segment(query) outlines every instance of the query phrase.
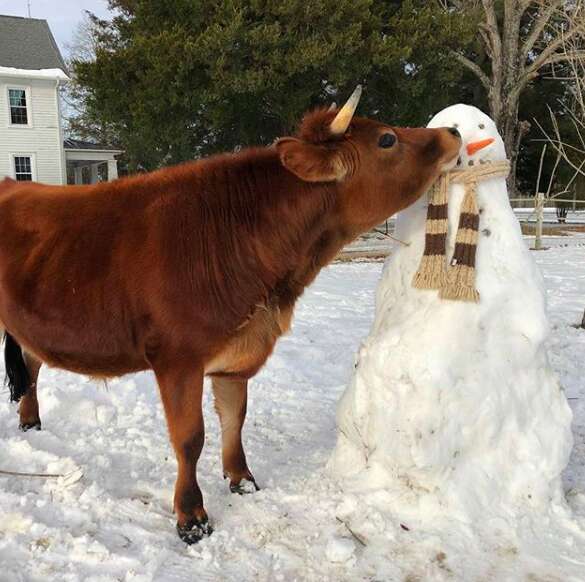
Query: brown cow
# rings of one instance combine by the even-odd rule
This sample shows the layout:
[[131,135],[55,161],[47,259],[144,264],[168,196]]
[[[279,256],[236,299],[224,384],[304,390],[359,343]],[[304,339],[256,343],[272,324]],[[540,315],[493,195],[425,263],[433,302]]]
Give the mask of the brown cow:
[[221,155],[134,177],[88,186],[54,186],[7,181],[0,184],[0,321],[9,338],[6,352],[13,399],[21,397],[20,418],[22,428],[41,427],[35,386],[41,363],[92,376],[111,377],[151,368],[156,376],[178,465],[174,504],[180,538],[190,544],[211,533],[195,471],[203,443],[202,388],[204,375],[210,375],[222,429],[223,468],[234,492],[246,480],[255,484],[242,447],[241,432],[246,412],[248,380],[258,372],[272,351],[276,340],[289,329],[295,302],[319,272],[351,240],[415,201],[445,168],[455,164],[461,141],[455,129],[400,129],[353,115],[359,96],[358,90],[340,111],[317,110],[305,116],[297,136],[279,139],[274,146]]

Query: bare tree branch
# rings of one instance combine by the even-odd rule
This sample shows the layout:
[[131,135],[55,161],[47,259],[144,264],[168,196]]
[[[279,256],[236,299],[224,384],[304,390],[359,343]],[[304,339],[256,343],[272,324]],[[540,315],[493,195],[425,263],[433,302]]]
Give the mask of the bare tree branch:
[[494,0],[481,0],[486,16],[486,19],[489,25],[496,24],[496,31],[497,29],[497,17]]
[[491,84],[490,79],[486,73],[474,62],[470,59],[459,53],[453,50],[452,54],[458,61],[475,74],[487,90],[489,91]]
[[567,53],[561,52],[550,54],[549,55],[546,60],[541,62],[539,66],[531,66],[519,80],[520,88],[524,88],[527,83],[537,77],[541,68],[548,65],[556,64],[571,61],[575,59],[579,60],[585,58],[585,50]]
[[[572,56],[567,58],[559,55],[574,55],[574,51],[564,51],[558,54],[557,51],[567,45],[572,39],[578,35],[585,35],[585,19],[582,21],[576,17],[570,24],[570,28],[565,32],[559,31],[557,36],[553,39],[526,70],[521,80],[526,82],[534,78],[540,69],[544,66],[553,62],[561,62],[565,60],[569,60]],[[581,16],[579,13],[577,17]]]
[[537,40],[545,30],[546,26],[554,13],[563,0],[550,0],[549,4],[544,10],[544,5],[541,9],[538,16],[533,23],[531,32],[523,45],[521,53],[522,64],[526,63],[526,61]]
[[500,33],[498,25],[496,10],[494,0],[482,0],[482,3],[486,17],[485,29],[489,35],[492,49],[492,59],[499,63],[501,59],[502,50]]
[[489,32],[489,28],[483,23],[479,25],[478,29],[484,43],[485,48],[487,54],[491,61],[493,61],[494,55],[494,48],[492,42],[492,38]]
[[[576,165],[567,154],[565,148],[565,144],[561,140],[552,138],[548,133],[543,127],[538,120],[534,119],[536,124],[547,139],[547,142],[551,144],[555,151],[561,155],[564,160],[568,165],[572,167],[575,172],[585,177],[585,170],[583,170],[583,163]],[[558,131],[558,126],[555,130],[555,132]]]

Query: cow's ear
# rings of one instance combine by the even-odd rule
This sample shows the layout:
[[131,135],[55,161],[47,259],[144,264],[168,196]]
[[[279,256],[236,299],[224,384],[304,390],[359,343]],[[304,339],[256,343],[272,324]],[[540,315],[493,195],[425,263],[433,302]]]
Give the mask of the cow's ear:
[[325,182],[342,180],[346,174],[346,170],[338,153],[335,149],[328,149],[322,146],[309,143],[296,138],[287,137],[280,139],[275,143],[282,165],[304,181],[313,182]]

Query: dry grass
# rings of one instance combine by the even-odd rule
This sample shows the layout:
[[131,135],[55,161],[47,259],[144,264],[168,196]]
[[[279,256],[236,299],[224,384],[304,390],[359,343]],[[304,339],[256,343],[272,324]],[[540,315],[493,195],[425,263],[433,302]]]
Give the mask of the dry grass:
[[356,261],[379,262],[383,262],[391,252],[390,249],[382,249],[374,251],[343,251],[336,257],[335,262],[352,262]]
[[[388,248],[380,247],[379,249],[362,251],[358,250],[353,251],[345,249],[341,251],[334,262],[351,262],[355,261],[382,262],[387,258],[391,251],[389,247]],[[554,236],[567,237],[577,233],[585,233],[585,224],[560,224],[550,225],[543,225],[543,236]],[[532,223],[521,222],[522,233],[527,236],[534,236],[536,225]],[[362,240],[382,239],[385,238],[376,232],[369,232],[359,238]]]
[[[558,224],[553,226],[549,225],[543,225],[543,235],[548,236],[569,236],[575,233],[585,233],[585,225]],[[535,236],[536,225],[533,223],[521,223],[522,232],[524,235]]]

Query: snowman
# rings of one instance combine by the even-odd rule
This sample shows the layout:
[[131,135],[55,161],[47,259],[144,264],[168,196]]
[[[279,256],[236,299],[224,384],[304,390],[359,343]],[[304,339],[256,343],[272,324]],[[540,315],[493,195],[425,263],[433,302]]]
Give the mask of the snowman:
[[444,176],[429,194],[397,217],[396,238],[409,243],[393,253],[386,265],[377,292],[375,319],[371,332],[359,350],[354,376],[337,407],[338,440],[329,465],[333,472],[360,490],[376,487],[395,492],[396,506],[412,501],[412,507],[432,506],[467,521],[534,511],[540,514],[565,507],[559,474],[567,464],[572,443],[570,408],[548,361],[545,344],[548,332],[543,281],[522,238],[520,227],[509,204],[506,177],[509,170],[504,145],[493,121],[474,106],[456,105],[439,112],[428,127],[457,127],[463,143],[456,169]]

